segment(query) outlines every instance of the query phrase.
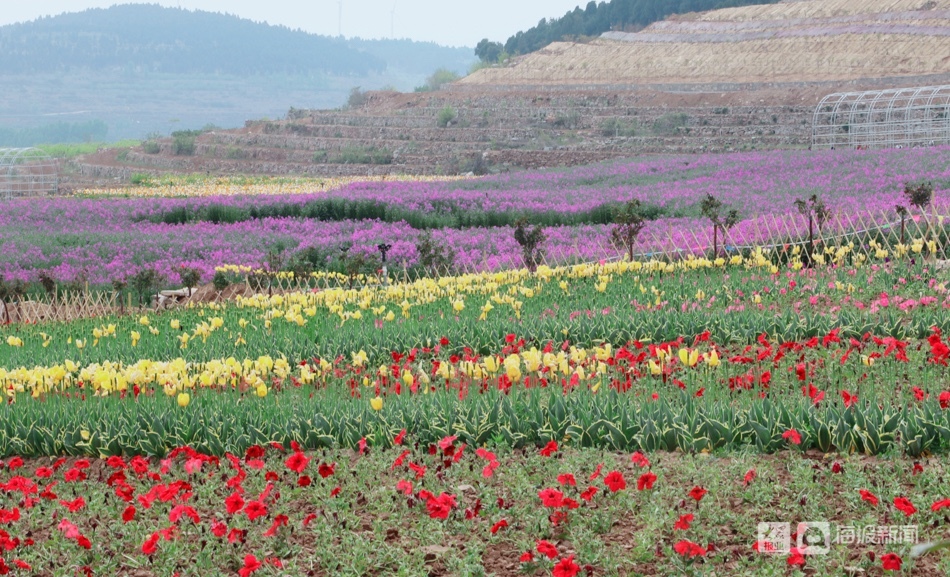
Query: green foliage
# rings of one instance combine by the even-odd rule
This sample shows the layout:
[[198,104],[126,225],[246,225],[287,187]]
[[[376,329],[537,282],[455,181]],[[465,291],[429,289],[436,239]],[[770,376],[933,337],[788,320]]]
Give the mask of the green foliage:
[[611,118],[604,121],[600,124],[600,131],[603,136],[608,137],[631,137],[635,136],[636,132],[634,125],[623,121],[617,118]]
[[222,291],[230,285],[230,281],[227,276],[223,271],[216,271],[212,279],[212,284],[214,289],[220,293]]
[[455,120],[457,116],[456,110],[450,106],[446,105],[438,114],[437,119],[437,125],[442,128],[446,128],[449,124]]
[[583,9],[579,6],[559,18],[541,20],[536,26],[525,31],[520,31],[508,39],[504,47],[506,52],[516,55],[537,51],[552,42],[587,37],[594,37],[611,30],[640,29],[673,14],[704,11],[728,7],[774,3],[779,0],[613,0],[597,3],[591,1]]
[[197,268],[181,266],[178,271],[178,274],[182,284],[191,291],[193,289],[200,283],[201,275],[201,271]]
[[329,157],[331,163],[346,164],[358,164],[387,165],[392,163],[393,159],[393,154],[389,150],[372,147],[353,147],[345,147],[336,154]]
[[415,89],[416,92],[423,92],[436,91],[442,88],[443,85],[452,83],[460,79],[460,76],[454,72],[445,68],[439,68],[433,72],[433,74],[428,77],[424,85]]
[[669,135],[674,134],[685,128],[689,120],[689,116],[685,113],[669,113],[659,117],[654,121],[653,128],[654,133],[661,135]]
[[140,305],[147,305],[152,295],[161,285],[165,281],[164,276],[153,267],[144,267],[130,277],[129,282],[133,290],[137,293]]
[[491,64],[499,62],[499,58],[504,52],[504,46],[499,42],[492,42],[486,38],[481,40],[475,48],[474,52],[481,62]]

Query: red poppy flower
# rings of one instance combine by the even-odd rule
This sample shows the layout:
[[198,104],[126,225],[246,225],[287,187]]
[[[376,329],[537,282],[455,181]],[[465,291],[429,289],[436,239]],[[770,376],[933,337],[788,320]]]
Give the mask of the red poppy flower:
[[233,528],[229,533],[227,539],[230,544],[235,543],[239,541],[243,543],[245,541],[245,537],[246,531],[238,528]]
[[146,555],[153,555],[157,550],[157,544],[160,538],[159,534],[156,532],[151,535],[143,544],[141,548],[142,552]]
[[247,577],[262,567],[263,565],[253,554],[247,554],[244,559],[244,565],[238,571],[239,577]]
[[496,534],[501,529],[509,526],[507,520],[501,519],[492,526],[490,530],[491,534]]
[[787,440],[791,443],[796,445],[800,445],[802,440],[800,433],[794,429],[790,429],[782,434],[782,438]]
[[686,558],[701,557],[705,555],[706,549],[699,545],[688,540],[681,540],[674,545],[674,551],[678,554]]
[[547,443],[540,451],[541,456],[548,457],[552,456],[558,450],[558,446],[557,442],[552,440]]
[[200,523],[200,518],[194,508],[184,505],[177,505],[172,508],[169,514],[169,519],[171,523],[176,523],[183,517],[188,517],[196,524]]
[[309,462],[309,458],[305,456],[302,452],[296,452],[286,459],[285,464],[287,468],[299,474],[303,472]]
[[843,467],[839,462],[835,462],[832,466],[832,472],[835,474],[841,474],[843,471]]
[[604,477],[604,484],[613,492],[615,492],[626,489],[626,482],[621,472],[619,471],[613,471]]
[[541,554],[548,557],[549,559],[553,559],[557,557],[557,550],[555,546],[549,542],[545,540],[539,540],[536,545],[536,550]]
[[67,508],[71,512],[76,512],[82,509],[86,504],[85,499],[81,496],[72,501],[67,501],[61,500],[60,504]]
[[880,500],[871,492],[864,489],[860,489],[859,492],[861,496],[861,499],[867,502],[873,506],[877,506]]
[[264,448],[259,445],[253,445],[247,449],[245,456],[245,460],[258,459],[264,456],[265,453]]
[[423,465],[421,465],[410,462],[409,467],[415,474],[417,480],[423,478],[426,472],[427,468]]
[[38,467],[35,472],[34,475],[39,478],[48,478],[52,476],[54,472],[51,468],[45,467]]
[[334,474],[335,470],[336,463],[328,464],[322,462],[318,468],[318,472],[321,477],[326,478]]
[[558,483],[564,486],[576,486],[576,480],[572,473],[565,473],[558,476],[557,479]]
[[127,523],[135,519],[136,509],[133,505],[128,505],[122,514],[123,523]]
[[893,502],[895,507],[902,512],[908,517],[914,514],[917,510],[911,502],[907,499],[903,497],[896,497]]
[[235,492],[225,499],[226,510],[229,515],[234,515],[242,509],[244,508],[245,502],[243,498],[239,493]]
[[694,519],[694,514],[686,514],[681,516],[673,525],[674,530],[687,530],[690,528],[690,524]]
[[649,460],[641,452],[637,451],[631,455],[631,461],[638,466],[644,468],[649,468],[650,464]]
[[884,570],[895,571],[900,571],[901,569],[902,561],[901,557],[894,553],[887,553],[881,556],[882,566]]
[[697,503],[701,501],[705,494],[707,494],[707,491],[704,487],[695,486],[689,491],[689,496],[697,502]]
[[553,577],[574,577],[579,573],[580,568],[574,561],[573,555],[572,555],[562,559],[553,567],[553,571],[552,573]]
[[590,502],[598,490],[598,488],[594,486],[590,486],[588,489],[581,493],[580,497],[584,500]]
[[263,516],[267,515],[267,507],[260,501],[250,501],[244,508],[245,513],[251,521]]
[[652,489],[654,484],[657,480],[657,476],[651,472],[647,472],[640,476],[637,483],[637,490],[640,491]]
[[542,502],[543,507],[558,508],[563,505],[563,493],[560,491],[553,488],[545,488],[538,492],[538,495]]

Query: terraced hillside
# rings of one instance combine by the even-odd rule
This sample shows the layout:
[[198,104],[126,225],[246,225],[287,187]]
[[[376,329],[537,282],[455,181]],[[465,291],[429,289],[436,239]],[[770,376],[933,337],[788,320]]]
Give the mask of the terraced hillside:
[[942,74],[950,71],[950,0],[798,0],[769,5],[743,7],[675,17],[652,25],[638,33],[610,32],[589,43],[556,43],[504,67],[481,70],[460,82],[466,85],[507,85],[636,84],[746,82],[812,82]]
[[79,167],[84,178],[128,178],[132,173],[173,171],[223,173],[294,174],[329,176],[466,173],[512,166],[533,168],[575,164],[646,153],[719,151],[808,147],[814,108],[825,94],[846,90],[873,89],[950,83],[950,0],[801,0],[682,16],[655,24],[639,33],[611,32],[590,43],[557,43],[503,67],[483,69],[442,91],[421,94],[371,93],[361,106],[339,110],[292,110],[285,120],[250,122],[239,130],[202,133],[185,153],[170,138],[126,153],[106,152],[84,159]]

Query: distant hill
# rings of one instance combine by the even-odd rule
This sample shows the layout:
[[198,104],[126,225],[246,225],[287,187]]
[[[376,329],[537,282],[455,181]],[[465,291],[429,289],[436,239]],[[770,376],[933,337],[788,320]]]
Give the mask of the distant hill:
[[385,70],[386,62],[381,58],[356,50],[330,38],[216,13],[170,8],[147,4],[130,4],[66,14],[0,27],[0,70],[8,74],[53,72],[73,69],[104,70],[125,70],[170,73],[272,74],[277,73],[302,74],[318,72],[361,75]]
[[542,19],[537,26],[517,33],[508,39],[504,47],[506,52],[511,55],[525,54],[536,51],[553,42],[584,36],[596,36],[611,30],[639,29],[672,15],[713,10],[724,8],[774,3],[779,0],[612,0],[608,2],[589,2],[584,9],[577,7],[560,18]]
[[[407,92],[422,84],[439,67],[464,75],[475,60],[472,48],[454,48],[407,40],[373,40],[326,37],[252,21],[225,14],[162,7],[154,4],[128,4],[64,14],[0,27],[0,146],[39,144],[57,136],[74,141],[77,134],[89,135],[94,126],[96,139],[118,140],[205,126],[241,126],[246,120],[281,117],[291,108],[330,108],[344,105],[351,88],[358,86],[365,90],[388,87]],[[102,134],[104,120],[108,134]]]

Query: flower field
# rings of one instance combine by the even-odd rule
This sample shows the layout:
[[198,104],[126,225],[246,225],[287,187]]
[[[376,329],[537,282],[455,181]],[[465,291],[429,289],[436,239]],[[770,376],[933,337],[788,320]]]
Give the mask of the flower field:
[[[452,182],[354,183],[313,194],[217,194],[179,198],[143,194],[12,202],[3,216],[4,277],[35,282],[41,270],[65,284],[79,277],[103,286],[146,265],[172,276],[182,263],[260,289],[228,300],[74,321],[0,324],[0,574],[79,575],[744,575],[947,575],[950,532],[950,296],[944,223],[930,212],[902,213],[896,227],[850,237],[826,222],[827,242],[794,244],[760,234],[763,220],[794,211],[793,200],[818,192],[841,216],[903,203],[905,183],[933,180],[936,197],[929,206],[940,215],[948,180],[943,148],[893,151],[789,152],[670,158]],[[359,271],[256,274],[252,269],[273,264],[273,242],[292,253],[310,248],[371,252],[380,242],[391,242],[390,263],[417,258],[418,237],[431,230],[434,243],[453,246],[468,273],[389,278]],[[683,252],[623,259],[600,252],[616,205],[637,198],[651,219]],[[764,248],[725,246],[722,256],[710,255],[693,232],[703,222],[698,205],[708,193],[744,213],[728,242],[778,241]],[[570,253],[569,263],[520,268],[512,214],[546,225],[546,250]],[[15,307],[7,281],[4,307]]]
[[277,252],[284,267],[309,250],[310,268],[331,269],[342,248],[349,248],[349,254],[377,255],[377,244],[391,244],[388,260],[393,269],[418,265],[420,235],[430,231],[434,243],[447,249],[450,266],[457,271],[518,269],[525,264],[513,234],[513,223],[522,216],[546,227],[543,253],[551,265],[615,258],[624,252],[610,245],[610,224],[617,205],[635,199],[642,203],[647,220],[637,251],[646,256],[684,250],[697,254],[712,249],[712,235],[700,213],[701,200],[709,193],[739,212],[739,220],[729,232],[729,245],[762,245],[807,232],[807,224],[793,207],[793,200],[820,193],[836,215],[826,226],[829,231],[867,227],[858,216],[870,213],[880,222],[895,222],[894,206],[903,202],[902,191],[907,182],[933,181],[937,211],[947,212],[945,192],[950,182],[946,147],[880,151],[768,152],[655,158],[557,170],[508,174],[462,181],[394,181],[342,184],[312,183],[309,194],[299,194],[308,184],[291,182],[237,186],[201,182],[131,189],[131,197],[101,196],[14,200],[0,216],[0,273],[8,280],[35,281],[42,270],[62,284],[80,279],[100,287],[133,275],[143,268],[154,267],[173,285],[181,265],[198,268],[207,283],[218,266],[266,267],[270,255]]

